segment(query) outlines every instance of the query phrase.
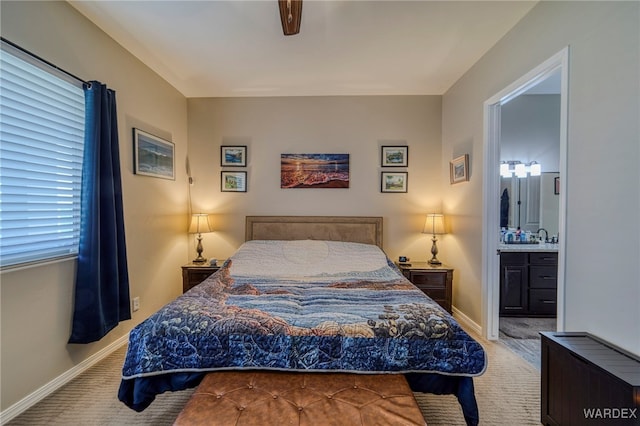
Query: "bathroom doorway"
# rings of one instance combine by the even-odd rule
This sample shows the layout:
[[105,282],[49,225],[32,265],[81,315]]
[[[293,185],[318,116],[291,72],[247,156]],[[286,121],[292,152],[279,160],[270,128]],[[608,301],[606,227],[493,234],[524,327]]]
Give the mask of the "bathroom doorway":
[[556,304],[557,308],[556,330],[564,330],[564,276],[565,246],[564,242],[566,214],[566,183],[562,176],[566,176],[567,137],[567,116],[568,48],[566,48],[516,81],[485,102],[485,142],[483,195],[484,213],[483,234],[485,238],[483,242],[483,333],[489,340],[498,340],[500,335],[500,258],[498,254],[500,235],[500,197],[501,181],[499,172],[501,156],[501,130],[502,108],[508,103],[539,86],[543,87],[542,82],[551,82],[555,78],[559,79],[560,109],[560,129],[558,161],[558,171],[560,179],[553,181],[558,183],[558,212],[557,233],[558,243]]

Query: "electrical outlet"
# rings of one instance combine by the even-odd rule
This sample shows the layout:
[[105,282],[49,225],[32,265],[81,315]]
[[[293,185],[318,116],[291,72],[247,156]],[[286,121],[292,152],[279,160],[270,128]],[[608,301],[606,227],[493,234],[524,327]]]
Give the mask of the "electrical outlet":
[[140,308],[140,298],[138,297],[134,297],[132,301],[132,309],[134,312],[139,310]]

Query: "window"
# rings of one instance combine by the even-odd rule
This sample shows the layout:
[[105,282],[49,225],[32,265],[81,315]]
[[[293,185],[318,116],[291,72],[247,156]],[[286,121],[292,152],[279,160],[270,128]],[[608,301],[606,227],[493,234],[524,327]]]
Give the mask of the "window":
[[84,94],[81,83],[62,72],[3,41],[0,54],[0,266],[4,267],[68,256],[77,255],[80,227],[80,200],[85,117]]

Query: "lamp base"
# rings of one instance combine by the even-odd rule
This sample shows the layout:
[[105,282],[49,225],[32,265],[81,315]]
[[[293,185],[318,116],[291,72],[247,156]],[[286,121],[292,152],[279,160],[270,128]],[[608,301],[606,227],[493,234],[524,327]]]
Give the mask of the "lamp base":
[[432,238],[432,246],[431,248],[432,258],[427,262],[431,265],[440,265],[442,264],[437,258],[438,249],[436,244],[437,240],[435,233]]
[[203,264],[207,262],[207,259],[201,256],[198,256],[196,259],[192,260],[192,263],[197,264]]
[[202,242],[202,237],[200,233],[199,233],[197,238],[197,242],[198,241],[196,250],[198,256],[192,262],[192,263],[197,264],[202,264],[206,263],[207,259],[202,256],[203,249]]

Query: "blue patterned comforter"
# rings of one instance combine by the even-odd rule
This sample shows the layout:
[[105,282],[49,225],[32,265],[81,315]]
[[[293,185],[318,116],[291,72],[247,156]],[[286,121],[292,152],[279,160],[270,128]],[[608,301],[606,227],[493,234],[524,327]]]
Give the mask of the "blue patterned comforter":
[[[482,374],[486,366],[485,354],[480,344],[465,333],[451,316],[406,279],[378,247],[360,244],[317,241],[253,241],[245,243],[214,275],[165,306],[131,331],[119,398],[133,409],[144,409],[153,399],[154,393],[193,385],[189,381],[208,371],[231,369],[259,369],[305,371],[331,371],[365,373],[432,373],[470,377]],[[160,385],[137,401],[135,386],[151,384],[155,377]],[[167,385],[167,374],[180,378],[181,383]]]

